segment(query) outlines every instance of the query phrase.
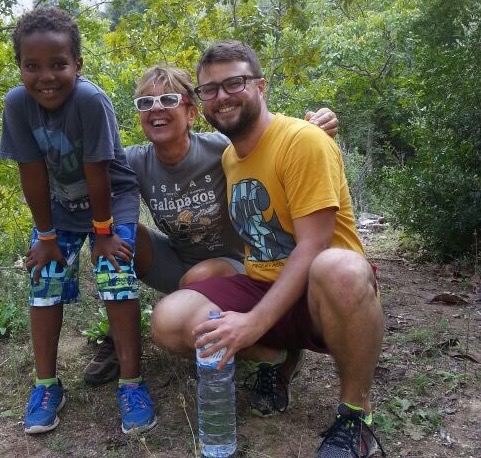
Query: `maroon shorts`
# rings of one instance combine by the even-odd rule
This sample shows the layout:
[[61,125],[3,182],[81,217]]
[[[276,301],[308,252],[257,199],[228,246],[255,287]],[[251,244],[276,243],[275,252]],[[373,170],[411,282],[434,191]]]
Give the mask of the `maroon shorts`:
[[[223,311],[233,311],[243,313],[249,312],[264,296],[274,283],[255,280],[243,274],[238,274],[233,276],[216,278],[212,278],[196,283],[189,284],[184,288],[198,291],[214,303]],[[271,348],[290,349],[304,348],[317,352],[327,352],[323,341],[312,334],[313,327],[308,308],[307,299],[307,291],[297,302],[257,343]]]

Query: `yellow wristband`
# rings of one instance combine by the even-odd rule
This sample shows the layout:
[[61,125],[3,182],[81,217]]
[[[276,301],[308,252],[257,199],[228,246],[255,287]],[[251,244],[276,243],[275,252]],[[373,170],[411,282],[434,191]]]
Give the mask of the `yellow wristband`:
[[108,220],[100,222],[95,220],[92,220],[92,224],[94,228],[104,229],[105,228],[109,228],[113,223],[113,216],[111,216]]

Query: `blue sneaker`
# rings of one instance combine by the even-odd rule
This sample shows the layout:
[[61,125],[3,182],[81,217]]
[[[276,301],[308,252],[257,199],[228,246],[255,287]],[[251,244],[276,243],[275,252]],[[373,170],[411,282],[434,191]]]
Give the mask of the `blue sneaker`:
[[122,422],[122,432],[126,434],[135,434],[147,431],[151,429],[157,425],[157,420],[154,409],[154,405],[150,395],[146,384],[144,382],[137,384],[125,384],[118,388],[117,393],[117,400],[120,407]]
[[66,401],[64,394],[64,389],[59,379],[58,383],[47,388],[45,385],[36,386],[32,387],[31,395],[28,403],[26,407],[26,411],[24,423],[26,434],[35,434],[47,432],[56,428],[60,421],[57,414],[63,407]]

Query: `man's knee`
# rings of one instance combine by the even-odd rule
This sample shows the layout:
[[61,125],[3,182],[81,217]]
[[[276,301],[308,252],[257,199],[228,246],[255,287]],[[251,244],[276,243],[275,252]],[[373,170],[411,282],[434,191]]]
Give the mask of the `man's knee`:
[[159,301],[154,308],[151,318],[151,327],[150,325],[152,340],[159,346],[164,347],[170,333],[178,331],[176,328],[176,317],[180,310],[175,311],[177,301],[175,297],[170,297],[173,295],[168,295]]
[[173,293],[164,297],[155,307],[151,317],[151,333],[153,341],[159,346],[165,349],[176,352],[181,351],[187,346],[191,346],[193,338],[191,335],[191,329],[201,320],[197,317],[203,309],[203,303],[207,300],[199,293],[192,290],[185,289]]
[[321,252],[314,260],[311,265],[310,272],[310,280],[319,281],[330,284],[332,278],[338,279],[344,281],[349,282],[357,280],[360,276],[364,279],[371,275],[370,266],[366,259],[361,255],[351,250],[336,248],[331,248]]
[[313,299],[320,298],[318,302],[322,302],[324,307],[327,306],[336,307],[336,306],[349,308],[351,306],[357,307],[369,297],[375,298],[375,278],[371,267],[367,260],[361,255],[351,250],[332,248],[322,252],[316,257],[311,265],[309,276],[309,288]]

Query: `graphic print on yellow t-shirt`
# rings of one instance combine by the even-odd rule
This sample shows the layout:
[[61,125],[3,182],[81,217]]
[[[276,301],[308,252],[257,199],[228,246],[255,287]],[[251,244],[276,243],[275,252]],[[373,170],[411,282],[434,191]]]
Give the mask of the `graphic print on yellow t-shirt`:
[[235,228],[245,242],[245,264],[248,275],[255,279],[275,281],[289,255],[295,247],[293,220],[326,208],[336,208],[336,222],[332,246],[348,248],[363,254],[363,249],[355,229],[355,222],[341,154],[335,142],[318,128],[304,121],[277,114],[255,147],[248,156],[239,159],[232,145],[227,148],[223,157],[223,167],[226,174],[230,217]]

